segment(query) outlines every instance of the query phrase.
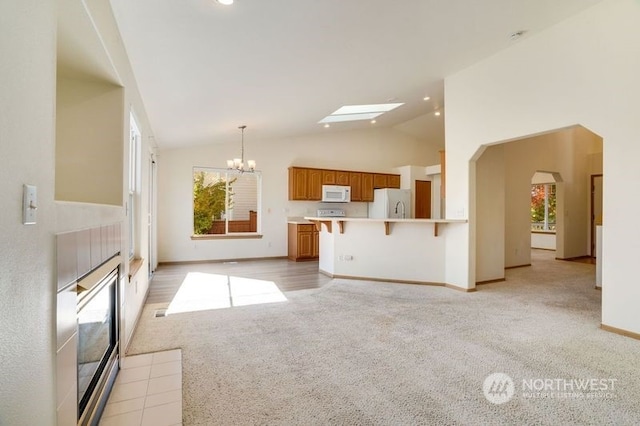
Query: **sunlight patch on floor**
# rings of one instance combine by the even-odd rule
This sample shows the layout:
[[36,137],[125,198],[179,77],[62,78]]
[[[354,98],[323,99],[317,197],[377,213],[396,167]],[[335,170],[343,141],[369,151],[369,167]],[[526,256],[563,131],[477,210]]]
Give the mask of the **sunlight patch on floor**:
[[280,302],[286,301],[286,298],[273,281],[269,281],[226,275],[195,272],[189,272],[185,278],[167,310],[167,315],[178,313],[228,308],[238,306]]

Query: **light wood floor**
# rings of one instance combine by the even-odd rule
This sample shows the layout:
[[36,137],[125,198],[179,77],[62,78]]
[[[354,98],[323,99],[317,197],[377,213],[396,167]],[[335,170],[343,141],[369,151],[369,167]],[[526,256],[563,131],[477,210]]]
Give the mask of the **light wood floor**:
[[171,302],[185,278],[188,272],[197,272],[229,275],[250,278],[273,281],[282,292],[318,288],[329,282],[331,278],[318,273],[318,261],[294,262],[284,259],[269,259],[267,260],[249,260],[234,262],[213,262],[190,264],[184,264],[160,265],[155,272],[149,287],[149,293],[146,303],[150,304]]

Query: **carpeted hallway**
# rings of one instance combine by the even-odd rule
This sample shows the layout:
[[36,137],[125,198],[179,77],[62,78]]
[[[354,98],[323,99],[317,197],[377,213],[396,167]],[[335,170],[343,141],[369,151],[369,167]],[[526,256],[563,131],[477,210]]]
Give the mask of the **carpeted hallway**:
[[[181,348],[183,364],[183,425],[326,424],[391,425],[435,424],[582,424],[640,425],[640,342],[599,330],[601,292],[594,289],[595,265],[553,260],[553,252],[533,251],[533,266],[507,271],[507,282],[483,285],[474,293],[464,293],[440,287],[334,280],[316,289],[285,292],[287,301],[173,314],[156,319],[154,312],[168,304],[147,304],[128,352],[134,354]],[[502,404],[490,403],[483,392],[483,382],[491,373],[505,373],[513,379],[513,398]],[[566,389],[566,384],[595,379],[608,385],[606,392],[600,387],[587,390]],[[524,383],[548,386],[541,389],[526,390]],[[243,262],[235,265],[233,274],[242,275]]]

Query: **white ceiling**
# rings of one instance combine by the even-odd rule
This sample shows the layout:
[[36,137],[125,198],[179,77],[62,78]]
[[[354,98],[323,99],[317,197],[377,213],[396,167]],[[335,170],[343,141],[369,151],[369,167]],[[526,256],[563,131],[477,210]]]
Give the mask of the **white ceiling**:
[[[514,43],[508,36],[515,31],[526,30],[524,39],[598,2],[594,0],[240,0],[231,6],[223,6],[212,0],[110,0],[114,11],[158,145],[163,148],[236,141],[241,123],[247,125],[247,137],[263,140],[305,134],[372,127],[369,122],[336,123],[328,130],[316,122],[343,105],[405,102],[403,106],[378,118],[376,126],[394,126],[425,138],[442,136],[442,117],[433,117],[433,110],[444,107],[443,78]],[[422,101],[425,95],[432,96],[429,102]]]

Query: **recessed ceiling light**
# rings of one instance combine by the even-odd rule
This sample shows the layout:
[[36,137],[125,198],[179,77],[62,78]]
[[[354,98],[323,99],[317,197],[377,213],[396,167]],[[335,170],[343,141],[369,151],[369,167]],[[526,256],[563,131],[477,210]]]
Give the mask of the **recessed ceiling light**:
[[324,126],[324,128],[329,128],[330,126],[330,124],[329,123],[325,123]]
[[233,4],[234,0],[215,0],[220,4],[225,5],[229,5]]
[[431,100],[430,99],[430,97],[428,96],[426,96],[422,99],[425,101]]
[[440,116],[441,114],[441,112],[439,111],[435,111],[434,114],[436,116]]
[[371,124],[375,124],[376,122],[376,121],[374,118],[372,121],[371,119]]
[[522,30],[521,30],[510,34],[510,36],[509,37],[511,41],[514,41],[520,38],[524,35],[526,31]]

